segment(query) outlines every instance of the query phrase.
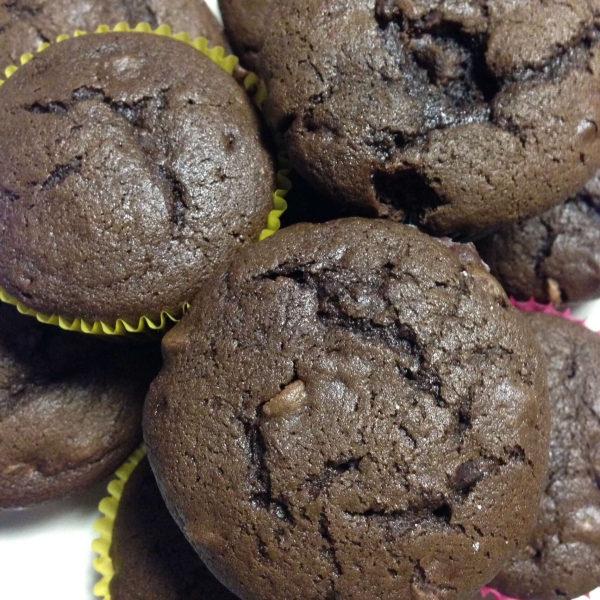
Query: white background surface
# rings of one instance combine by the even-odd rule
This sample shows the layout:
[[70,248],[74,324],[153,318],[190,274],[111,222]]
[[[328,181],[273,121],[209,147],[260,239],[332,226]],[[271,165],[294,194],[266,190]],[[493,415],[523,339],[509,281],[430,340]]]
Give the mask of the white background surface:
[[[63,502],[53,503],[38,508],[20,511],[7,511],[0,514],[0,600],[93,600],[92,588],[98,578],[93,569],[94,554],[91,549],[92,540],[97,536],[93,530],[94,521],[100,516],[97,510],[98,503],[106,494],[106,481],[88,492]],[[600,330],[600,300],[580,308],[575,314],[581,318],[588,317],[588,325],[595,330]],[[217,13],[217,0],[206,0]],[[591,595],[592,600],[600,600],[600,590]]]

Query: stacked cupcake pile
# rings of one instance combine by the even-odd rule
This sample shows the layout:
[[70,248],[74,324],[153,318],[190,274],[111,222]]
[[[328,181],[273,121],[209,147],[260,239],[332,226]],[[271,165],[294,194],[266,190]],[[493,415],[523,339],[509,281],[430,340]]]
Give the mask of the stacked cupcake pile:
[[279,0],[220,0],[226,35],[201,0],[0,3],[0,59],[9,64],[0,94],[0,509],[22,508],[78,493],[118,470],[100,507],[96,594],[108,600],[469,600],[487,595],[524,600],[570,600],[600,585],[600,338],[559,310],[600,295],[600,5],[590,0]]

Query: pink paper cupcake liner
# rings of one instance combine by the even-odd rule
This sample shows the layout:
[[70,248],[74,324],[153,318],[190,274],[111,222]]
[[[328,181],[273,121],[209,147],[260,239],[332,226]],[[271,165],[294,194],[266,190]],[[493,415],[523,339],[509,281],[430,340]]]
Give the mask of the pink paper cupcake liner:
[[537,312],[562,317],[566,319],[579,324],[585,327],[585,322],[577,319],[573,317],[570,309],[568,309],[563,312],[557,310],[550,304],[547,305],[536,302],[533,298],[531,300],[524,302],[520,302],[511,297],[511,302],[515,308],[523,312]]
[[516,600],[516,599],[506,596],[496,590],[486,587],[482,589],[482,598],[485,598],[491,596],[497,600]]
[[[518,600],[511,597],[505,595],[489,587],[483,588],[481,593],[483,598],[487,598],[492,597],[496,600]],[[583,598],[590,598],[590,594],[586,594]]]

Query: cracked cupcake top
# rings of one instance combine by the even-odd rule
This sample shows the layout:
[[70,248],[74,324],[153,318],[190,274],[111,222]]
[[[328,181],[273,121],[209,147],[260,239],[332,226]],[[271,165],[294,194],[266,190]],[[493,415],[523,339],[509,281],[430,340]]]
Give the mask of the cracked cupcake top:
[[367,215],[410,221],[436,233],[472,235],[540,212],[572,195],[591,177],[600,163],[600,54],[596,20],[600,15],[597,3],[587,0],[450,1],[432,0],[292,0],[274,8],[262,52],[262,72],[268,83],[270,116],[287,143],[294,166],[321,191]]
[[118,318],[137,322],[141,316],[179,310],[209,274],[249,240],[257,239],[273,204],[274,170],[272,159],[262,142],[259,120],[245,91],[220,67],[192,47],[170,38],[134,33],[113,33],[85,36],[53,45],[14,74],[0,90],[0,285],[29,308],[45,313],[112,322]]
[[244,250],[226,272],[210,281],[201,291],[202,301],[164,339],[165,368],[154,383],[146,403],[144,428],[150,459],[169,508],[211,570],[240,597],[261,600],[373,600],[467,600],[496,573],[509,553],[525,544],[536,513],[547,461],[546,371],[537,346],[519,315],[470,247],[435,240],[410,227],[381,220],[348,219],[321,225],[296,225]]
[[559,317],[536,313],[525,315],[548,360],[548,385],[550,393],[551,429],[551,448],[547,482],[540,506],[537,522],[526,548],[514,556],[490,585],[515,598],[537,598],[545,600],[566,600],[582,596],[600,585],[600,396],[598,392],[600,385],[600,337],[580,325]]
[[134,26],[141,22],[148,22],[154,30],[161,24],[171,25],[175,34],[184,31],[189,33],[193,39],[199,36],[207,37],[212,45],[226,46],[226,42],[218,22],[203,0],[106,0],[89,2],[89,0],[0,0],[0,71],[11,64],[19,64],[20,55],[36,50],[41,43],[52,42],[61,34],[73,34],[77,29],[92,32],[101,24],[112,26],[124,21]]
[[569,303],[590,300],[600,297],[600,170],[580,192],[565,203],[550,209],[538,216],[504,228],[477,242],[477,247],[484,259],[509,295],[523,301],[533,298],[542,303]]

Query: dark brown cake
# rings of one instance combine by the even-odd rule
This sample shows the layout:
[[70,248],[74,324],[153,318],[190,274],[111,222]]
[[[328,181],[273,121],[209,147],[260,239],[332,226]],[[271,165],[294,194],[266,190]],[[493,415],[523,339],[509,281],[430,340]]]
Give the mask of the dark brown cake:
[[340,206],[318,192],[303,180],[297,173],[292,171],[290,174],[290,178],[292,185],[291,189],[286,197],[287,209],[283,214],[281,218],[281,227],[287,227],[295,224],[304,223],[322,223],[348,216]]
[[92,336],[66,332],[37,323],[34,319],[22,316],[11,306],[0,304],[0,508],[23,507],[62,497],[92,485],[109,476],[129,455],[141,441],[141,418],[143,402],[150,383],[160,368],[160,353],[157,346],[110,343]]
[[272,0],[219,0],[219,6],[223,19],[226,34],[235,55],[239,57],[242,65],[253,72],[260,72],[260,53],[264,38],[266,21],[273,3]]
[[439,241],[406,226],[382,220],[347,219],[320,225],[297,225],[242,251],[229,269],[206,284],[192,310],[164,339],[165,367],[153,385],[146,404],[144,427],[152,464],[168,506],[203,560],[222,582],[244,600],[399,600],[470,600],[478,588],[491,579],[511,552],[524,546],[536,514],[548,459],[548,419],[545,363],[531,333],[471,248]]
[[478,250],[509,295],[525,301],[533,297],[540,303],[566,303],[590,300],[600,297],[600,172],[575,196],[565,203],[551,209],[539,216],[505,228],[477,243]]
[[0,0],[0,74],[6,66],[19,63],[20,56],[36,50],[42,43],[55,41],[60,34],[71,34],[77,30],[94,31],[101,24],[112,26],[124,21],[134,26],[141,22],[148,22],[154,29],[163,24],[170,25],[175,33],[186,31],[194,38],[201,36],[207,37],[212,45],[226,46],[226,42],[219,23],[203,0],[95,0],[91,2],[87,0]]
[[274,5],[261,55],[262,69],[269,91],[268,111],[279,132],[283,133],[294,167],[321,192],[365,215],[410,221],[434,233],[469,236],[540,213],[576,193],[600,166],[600,41],[595,22],[600,16],[599,3],[586,0],[563,0],[501,2],[421,0],[408,1],[382,0],[292,0]]
[[114,524],[110,554],[115,572],[110,584],[111,600],[236,600],[235,596],[220,584],[203,564],[170,515],[161,496],[146,458],[136,468],[125,485]]
[[548,360],[548,384],[550,392],[551,423],[551,456],[547,484],[541,503],[537,522],[526,548],[515,556],[491,585],[508,595],[523,600],[570,600],[584,595],[600,585],[600,392],[600,336],[561,317],[532,313],[526,316]]
[[228,73],[194,48],[171,38],[139,33],[114,33],[81,37],[53,45],[18,71],[0,89],[0,285],[25,305],[42,313],[113,322],[119,317],[136,324],[141,316],[177,311],[192,298],[200,283],[247,241],[257,239],[273,206],[274,170],[272,159],[262,142],[259,120],[247,95]]

